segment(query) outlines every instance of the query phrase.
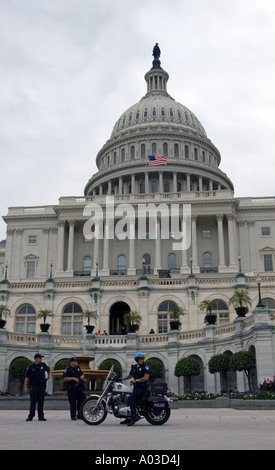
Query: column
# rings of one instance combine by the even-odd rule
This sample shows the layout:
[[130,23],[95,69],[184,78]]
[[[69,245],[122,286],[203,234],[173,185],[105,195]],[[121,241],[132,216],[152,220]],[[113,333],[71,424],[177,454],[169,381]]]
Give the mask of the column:
[[155,245],[155,261],[154,274],[158,274],[158,269],[161,269],[161,236],[160,223],[160,219],[161,218],[157,217],[155,219],[155,230],[156,234]]
[[177,192],[177,173],[175,172],[173,172],[173,191],[176,192]]
[[131,177],[131,193],[134,194],[135,194],[135,174],[132,174]]
[[163,193],[163,172],[160,171],[159,174],[159,193]]
[[74,220],[70,220],[69,223],[69,234],[68,253],[68,258],[67,273],[71,275],[73,275],[73,265],[74,245]]
[[218,229],[218,241],[219,261],[219,267],[218,265],[219,272],[223,272],[221,271],[226,268],[225,263],[224,244],[223,222],[223,215],[221,214],[217,214],[216,219],[217,217]]
[[64,242],[65,226],[65,222],[66,221],[62,220],[58,222],[58,234],[57,253],[57,270],[55,274],[58,275],[58,271],[59,272],[63,274],[64,270]]
[[149,192],[149,176],[147,172],[145,174],[145,194],[148,194]]
[[109,233],[110,227],[110,222],[107,218],[105,221],[104,232],[103,251],[103,266],[101,274],[104,275],[109,275],[109,253],[110,235],[110,231]]
[[235,248],[236,244],[235,235],[235,227],[234,223],[233,214],[227,214],[228,227],[228,231],[229,251],[229,268],[234,272],[238,270],[238,267],[236,261],[236,255]]
[[129,243],[129,254],[128,261],[127,274],[130,275],[134,275],[136,274],[135,261],[135,218],[130,218],[130,224]]
[[197,228],[196,226],[197,216],[193,216],[191,217],[192,237],[192,242],[191,246],[192,250],[193,266],[193,272],[199,272],[198,262],[197,255]]
[[[188,250],[186,249],[187,250],[182,250],[181,270],[181,274],[186,274],[190,272],[190,269],[188,265],[188,260],[187,253],[188,255]],[[183,217],[181,221],[182,227],[182,231],[184,237],[186,233],[186,221],[184,217]]]
[[187,188],[187,192],[190,192],[190,186],[191,188],[190,183],[190,175],[188,172],[186,175]]

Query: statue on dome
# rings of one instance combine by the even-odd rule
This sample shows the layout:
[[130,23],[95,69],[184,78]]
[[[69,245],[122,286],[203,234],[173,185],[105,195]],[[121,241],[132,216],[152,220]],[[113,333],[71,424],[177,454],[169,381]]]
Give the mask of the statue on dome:
[[161,52],[159,47],[158,44],[159,43],[156,43],[153,49],[153,54],[152,54],[154,57],[154,59],[159,59],[160,57]]

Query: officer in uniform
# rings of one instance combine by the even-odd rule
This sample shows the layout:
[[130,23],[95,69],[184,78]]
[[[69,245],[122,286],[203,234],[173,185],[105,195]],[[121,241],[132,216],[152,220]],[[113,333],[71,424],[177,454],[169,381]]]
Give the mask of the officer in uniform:
[[69,359],[69,367],[66,368],[63,373],[64,382],[68,383],[67,384],[67,388],[68,398],[70,405],[70,412],[71,420],[75,421],[76,419],[80,419],[80,414],[79,414],[81,402],[85,399],[84,386],[84,374],[80,368],[77,364],[77,360],[74,356]]
[[[46,421],[43,408],[44,406],[44,400],[47,380],[49,380],[50,376],[50,369],[42,360],[42,355],[38,353],[34,355],[34,363],[30,364],[27,368],[25,376],[24,385],[24,390],[27,394],[28,390],[28,383],[30,387],[30,405],[29,414],[26,421],[31,421],[35,415],[36,404],[37,402],[38,416],[38,421]],[[47,377],[45,376],[45,372],[47,372]]]
[[127,418],[119,424],[126,424],[129,426],[134,425],[139,419],[136,413],[136,402],[145,394],[146,390],[146,383],[148,382],[150,375],[150,369],[148,365],[144,362],[145,358],[143,352],[137,352],[135,355],[136,364],[132,365],[131,369],[128,376],[122,378],[122,380],[133,379],[134,387],[133,391],[129,398],[129,404],[131,412],[131,418]]

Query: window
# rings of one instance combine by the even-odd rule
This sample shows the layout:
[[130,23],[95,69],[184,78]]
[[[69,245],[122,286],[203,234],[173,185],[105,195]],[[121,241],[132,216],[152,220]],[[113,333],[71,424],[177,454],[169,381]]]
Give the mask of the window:
[[117,154],[118,153],[114,152],[113,159],[113,163],[115,164],[117,160]]
[[126,264],[126,256],[122,255],[121,254],[118,258],[117,265],[119,275],[120,274],[125,274],[127,273]]
[[90,275],[91,271],[92,263],[91,257],[89,256],[85,256],[83,260],[83,270],[85,274]]
[[227,305],[223,300],[215,299],[217,303],[217,308],[216,310],[212,310],[212,314],[216,314],[217,316],[217,320],[219,325],[230,322],[229,321],[229,310]]
[[141,158],[145,158],[145,144],[141,144]]
[[135,147],[133,146],[131,146],[130,151],[131,159],[134,159],[135,157]]
[[35,261],[28,261],[27,264],[27,278],[34,278],[35,276]]
[[176,142],[176,144],[174,144],[174,155],[175,157],[179,157],[179,146]]
[[208,252],[205,252],[203,255],[203,264],[204,268],[206,268],[211,269],[212,267],[212,254]]
[[165,180],[163,186],[164,192],[169,192],[170,190],[170,185],[168,180]]
[[35,244],[37,243],[37,239],[36,235],[30,235],[28,238],[28,243],[31,244]]
[[271,227],[262,227],[261,230],[261,235],[263,236],[267,236],[269,237],[271,235],[270,228]]
[[143,267],[143,274],[150,274],[151,272],[151,258],[150,254],[144,254],[142,261]]
[[275,310],[275,301],[272,299],[268,298],[266,299],[262,299],[262,303],[270,310]]
[[155,155],[156,153],[156,143],[152,143],[152,154]]
[[168,145],[169,144],[165,143],[163,145],[163,154],[164,156],[168,156]]
[[189,148],[186,144],[184,148],[185,155],[185,159],[186,157],[188,160],[189,156]]
[[211,230],[209,229],[203,229],[202,232],[202,238],[210,238],[211,236]]
[[158,332],[161,333],[165,333],[168,331],[168,327],[169,315],[173,308],[177,307],[177,304],[174,302],[169,300],[164,302],[159,306],[158,311]]
[[82,335],[83,322],[82,309],[80,305],[76,303],[70,303],[64,308],[62,316],[62,334],[66,336],[74,335],[78,336]]
[[154,193],[158,191],[158,184],[156,180],[153,180],[152,183],[152,192]]
[[194,148],[194,159],[197,160],[198,160],[198,149],[196,148]]
[[121,161],[124,162],[125,160],[125,149],[123,148],[121,152]]
[[34,307],[31,305],[27,304],[20,306],[16,314],[16,320],[15,331],[19,333],[35,333],[36,316],[36,312]]
[[168,256],[168,269],[171,271],[175,270],[177,266],[176,265],[176,255],[174,253],[170,253]]
[[273,271],[273,265],[272,254],[265,254],[263,255],[264,259],[264,271]]

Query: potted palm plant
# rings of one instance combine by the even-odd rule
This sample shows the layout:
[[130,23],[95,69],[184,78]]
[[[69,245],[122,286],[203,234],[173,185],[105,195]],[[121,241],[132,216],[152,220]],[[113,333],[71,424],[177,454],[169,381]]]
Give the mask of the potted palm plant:
[[248,307],[252,305],[252,301],[251,299],[245,291],[235,291],[233,296],[230,298],[229,303],[233,305],[238,316],[241,317],[245,317],[245,316],[248,311]]
[[90,310],[86,310],[82,312],[82,316],[88,320],[88,324],[84,326],[89,334],[93,333],[94,327],[95,326],[90,324],[91,319],[96,321],[98,317],[98,315],[96,311]]
[[217,300],[205,300],[201,302],[200,306],[199,306],[201,311],[206,311],[206,316],[205,314],[204,322],[208,324],[215,324],[216,322],[217,316],[216,314],[212,314],[212,310],[216,310],[218,305],[218,304]]
[[46,323],[46,319],[49,317],[54,317],[55,315],[51,310],[47,309],[42,310],[38,311],[37,316],[36,314],[36,319],[38,319],[42,318],[44,323],[40,324],[40,328],[42,332],[48,332],[50,325],[49,323]]
[[180,317],[186,313],[181,307],[176,306],[171,309],[171,311],[169,311],[170,317],[170,326],[171,330],[179,330],[181,323],[179,319]]
[[8,307],[7,306],[2,304],[1,306],[0,304],[0,329],[3,329],[6,323],[6,320],[4,320],[4,317],[6,317],[10,315],[10,311]]
[[125,322],[128,327],[128,332],[135,332],[138,330],[141,323],[142,317],[138,312],[129,310],[130,311],[124,314],[124,318]]

